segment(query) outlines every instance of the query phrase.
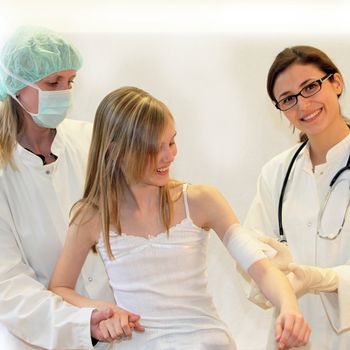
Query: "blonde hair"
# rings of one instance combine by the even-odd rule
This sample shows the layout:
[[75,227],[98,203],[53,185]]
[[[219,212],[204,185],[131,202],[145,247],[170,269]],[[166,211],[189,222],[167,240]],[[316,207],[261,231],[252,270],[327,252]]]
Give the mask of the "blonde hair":
[[16,167],[12,156],[17,143],[17,137],[21,130],[20,108],[16,101],[9,96],[7,96],[1,104],[0,109],[0,168],[3,168],[9,165],[15,169]]
[[[78,210],[77,214],[85,208],[96,208],[100,217],[104,241],[109,257],[113,259],[109,238],[109,229],[111,224],[117,229],[117,233],[121,234],[120,215],[119,217],[121,203],[126,193],[131,194],[128,183],[140,181],[144,174],[146,167],[149,163],[155,164],[159,146],[159,139],[168,122],[173,119],[171,113],[163,103],[144,91],[135,87],[123,87],[108,94],[99,105],[95,116],[92,140],[89,153],[85,186],[83,197],[81,201],[82,205]],[[171,183],[160,188],[160,209],[164,225],[168,233],[171,224],[173,208],[170,192]]]

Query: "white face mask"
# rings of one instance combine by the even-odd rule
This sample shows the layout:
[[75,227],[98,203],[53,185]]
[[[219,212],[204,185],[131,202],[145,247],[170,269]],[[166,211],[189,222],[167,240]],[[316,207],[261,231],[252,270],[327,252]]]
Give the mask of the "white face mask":
[[71,89],[65,90],[44,91],[39,89],[38,92],[38,113],[32,113],[28,112],[32,117],[34,121],[38,126],[48,128],[55,128],[64,120],[71,105]]
[[12,96],[22,107],[26,112],[32,116],[33,120],[38,126],[46,128],[50,128],[54,129],[64,120],[71,105],[71,90],[61,90],[47,91],[39,89],[36,85],[29,85],[38,90],[38,113],[33,113],[29,112],[15,96]]

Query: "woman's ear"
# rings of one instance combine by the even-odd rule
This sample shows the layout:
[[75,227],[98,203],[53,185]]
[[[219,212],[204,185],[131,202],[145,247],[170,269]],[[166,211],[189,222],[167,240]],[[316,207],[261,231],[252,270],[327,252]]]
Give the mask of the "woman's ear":
[[343,91],[344,83],[342,77],[339,73],[335,73],[333,76],[333,77],[332,81],[331,81],[337,95],[339,96],[341,95]]

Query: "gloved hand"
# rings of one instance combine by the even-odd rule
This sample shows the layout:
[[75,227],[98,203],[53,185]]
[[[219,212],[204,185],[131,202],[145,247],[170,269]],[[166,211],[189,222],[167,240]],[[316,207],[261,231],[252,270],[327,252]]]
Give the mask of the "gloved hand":
[[263,250],[269,257],[272,263],[279,269],[284,272],[289,272],[289,267],[288,269],[289,264],[293,262],[293,258],[291,253],[287,245],[278,241],[275,239],[271,237],[267,236],[259,236],[258,239],[265,244],[269,246],[275,250],[276,252],[274,255],[270,254],[264,250]]
[[[285,272],[296,294],[301,294],[310,291],[331,292],[337,290],[339,281],[338,280],[338,275],[336,271],[330,268],[321,268],[314,266],[298,265],[293,263],[293,258],[288,246],[269,236],[259,236],[258,239],[265,244],[266,244],[273,248],[277,253],[273,256],[269,256],[274,265],[283,272]],[[261,298],[257,297],[255,298],[258,300]]]
[[339,277],[337,273],[334,269],[330,268],[322,268],[314,266],[304,265],[298,265],[294,263],[290,263],[288,267],[291,272],[287,276],[296,294],[306,293],[310,291],[327,292],[333,292],[337,290],[339,282]]

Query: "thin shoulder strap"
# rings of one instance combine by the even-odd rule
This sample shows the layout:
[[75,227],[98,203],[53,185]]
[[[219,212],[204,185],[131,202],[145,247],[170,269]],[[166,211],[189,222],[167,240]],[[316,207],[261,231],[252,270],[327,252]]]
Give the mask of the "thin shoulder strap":
[[184,182],[182,190],[183,194],[184,202],[186,217],[186,218],[190,218],[188,202],[188,198],[187,191],[188,185],[189,184],[185,183]]

